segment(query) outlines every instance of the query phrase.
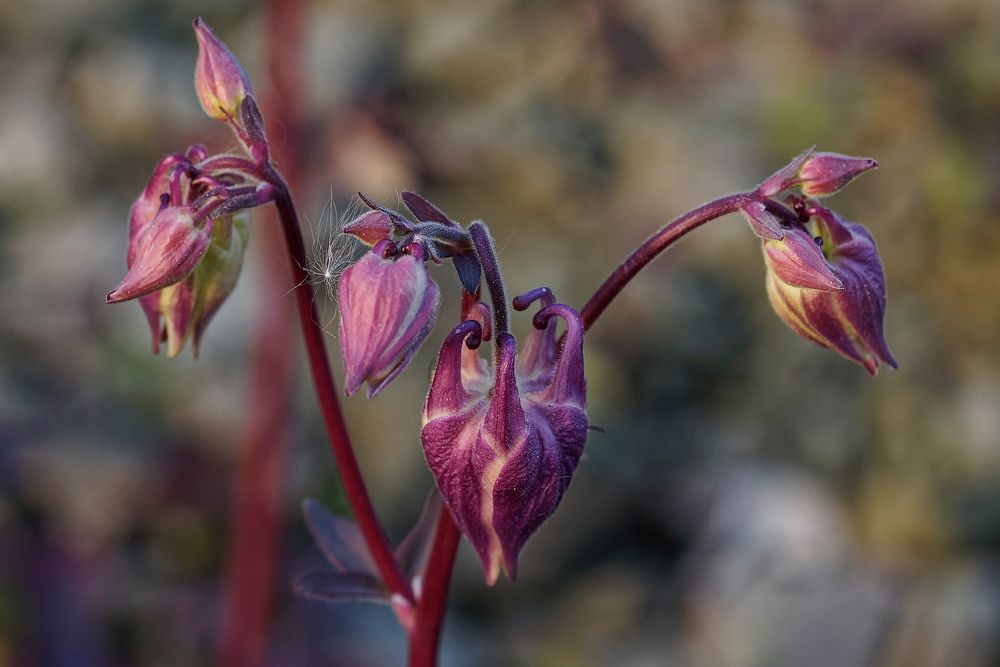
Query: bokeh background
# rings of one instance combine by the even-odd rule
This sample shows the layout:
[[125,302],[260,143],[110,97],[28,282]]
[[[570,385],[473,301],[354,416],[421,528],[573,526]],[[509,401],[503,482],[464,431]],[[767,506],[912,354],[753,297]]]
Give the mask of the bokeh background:
[[[831,201],[840,213],[867,224],[880,244],[890,290],[886,334],[901,367],[872,379],[863,370],[796,337],[770,312],[757,240],[736,216],[710,224],[645,271],[591,332],[587,354],[593,432],[568,496],[523,552],[520,579],[488,589],[467,544],[461,550],[444,637],[443,665],[907,665],[991,665],[1000,657],[1000,4],[986,0],[818,0],[803,2],[708,0],[364,2],[306,2],[304,57],[303,174],[297,193],[317,268],[328,262],[333,232],[359,190],[392,205],[399,190],[418,189],[457,220],[485,219],[496,235],[512,293],[547,284],[567,303],[579,305],[622,257],[657,226],[712,197],[751,186],[807,146],[877,157],[882,165]],[[261,248],[252,248],[240,286],[208,331],[200,360],[153,357],[140,308],[102,303],[124,271],[127,210],[160,155],[200,140],[221,151],[232,139],[199,109],[191,84],[196,47],[189,21],[203,14],[263,86],[264,20],[255,2],[1,0],[0,13],[0,665],[212,665],[234,488],[246,415],[251,332],[260,313]],[[323,563],[301,520],[300,502],[309,496],[346,511],[300,353],[290,432],[280,483],[281,536],[265,665],[393,665],[402,663],[406,642],[387,607],[314,603],[291,593],[292,576]],[[372,403],[355,396],[345,404],[365,472],[392,536],[405,534],[430,483],[418,442],[419,410],[437,340],[455,319],[457,282],[448,266],[434,271],[446,294],[441,326],[404,376]],[[335,307],[324,298],[319,309],[335,331]]]

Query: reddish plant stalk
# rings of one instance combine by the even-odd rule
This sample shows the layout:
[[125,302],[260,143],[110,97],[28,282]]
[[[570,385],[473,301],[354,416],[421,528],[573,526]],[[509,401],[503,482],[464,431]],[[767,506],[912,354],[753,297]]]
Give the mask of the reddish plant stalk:
[[[247,415],[236,484],[231,536],[226,561],[223,603],[216,649],[216,663],[222,667],[250,667],[261,664],[265,655],[275,594],[282,518],[280,512],[286,456],[290,443],[290,415],[294,376],[294,338],[291,302],[282,298],[290,286],[283,265],[282,237],[275,220],[265,220],[259,227],[256,249],[262,265],[257,284],[258,308],[253,336],[248,404],[254,407]],[[302,170],[300,139],[302,87],[299,75],[303,6],[302,0],[266,0],[264,7],[268,91],[264,106],[273,129],[284,133],[285,140],[271,147],[293,187],[299,183]]]
[[585,329],[590,327],[638,272],[663,251],[686,234],[705,223],[727,214],[739,211],[741,205],[753,198],[752,193],[735,193],[709,202],[679,217],[662,227],[632,252],[609,276],[598,288],[580,311]]
[[415,612],[414,623],[409,640],[409,667],[432,667],[436,665],[453,567],[461,534],[448,509],[442,505],[437,525],[430,555],[423,574],[420,599]]
[[325,335],[320,326],[314,303],[314,293],[305,269],[307,259],[299,221],[291,196],[280,174],[272,166],[265,166],[264,173],[266,180],[280,190],[275,200],[288,251],[299,317],[317,397],[335,460],[347,499],[380,575],[391,593],[400,595],[411,604],[416,603],[412,589],[401,570],[382,526],[375,512],[352,447],[340,405],[324,342]]
[[[447,508],[443,506],[430,557],[424,574],[420,601],[416,610],[416,619],[409,641],[409,667],[432,667],[437,664],[437,656],[451,576],[460,535]],[[580,312],[586,329],[590,327],[639,271],[657,256],[686,234],[709,221],[740,210],[740,206],[754,197],[753,193],[737,193],[714,200],[679,217],[662,227],[632,252],[609,276],[598,288]]]

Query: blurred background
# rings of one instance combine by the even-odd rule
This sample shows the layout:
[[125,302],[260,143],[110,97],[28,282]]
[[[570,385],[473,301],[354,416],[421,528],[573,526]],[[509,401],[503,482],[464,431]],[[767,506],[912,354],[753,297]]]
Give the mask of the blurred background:
[[[841,214],[867,225],[879,243],[891,291],[885,333],[901,367],[877,377],[795,336],[770,312],[758,241],[736,216],[713,222],[647,269],[594,327],[586,345],[593,433],[563,505],[525,547],[518,581],[487,588],[472,550],[462,544],[444,635],[442,665],[497,665],[992,665],[1000,658],[1000,6],[988,0],[871,1],[662,0],[379,2],[305,2],[305,31],[284,46],[302,52],[301,167],[296,193],[317,267],[328,260],[333,232],[359,189],[391,206],[402,189],[419,190],[457,220],[485,219],[495,233],[512,294],[543,284],[577,307],[635,245],[668,219],[721,194],[751,187],[807,146],[876,157],[882,165],[830,201]],[[292,296],[263,289],[268,215],[257,215],[242,282],[207,332],[199,359],[154,357],[138,305],[105,306],[104,295],[124,274],[127,211],[160,156],[199,140],[224,151],[233,140],[198,107],[191,80],[197,49],[189,22],[201,13],[245,63],[259,89],[266,89],[264,16],[256,2],[0,1],[0,665],[213,665],[246,419],[256,408],[248,383],[255,323],[263,312],[287,312]],[[387,607],[321,604],[291,593],[293,575],[324,563],[303,525],[299,504],[307,496],[347,512],[299,350],[287,442],[278,450],[274,485],[280,522],[262,665],[395,665],[403,662],[405,639]],[[431,481],[418,442],[419,412],[434,352],[458,309],[454,271],[434,269],[446,298],[439,328],[406,373],[374,401],[354,397],[344,404],[378,508],[395,539],[410,527]],[[323,297],[319,310],[335,332],[335,306]]]

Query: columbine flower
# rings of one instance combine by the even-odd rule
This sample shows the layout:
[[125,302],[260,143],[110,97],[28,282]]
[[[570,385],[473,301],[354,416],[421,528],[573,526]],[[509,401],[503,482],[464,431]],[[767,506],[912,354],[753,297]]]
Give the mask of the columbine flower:
[[220,120],[239,119],[241,106],[246,97],[252,95],[252,87],[248,76],[239,62],[229,49],[217,38],[209,26],[199,17],[194,20],[193,24],[199,46],[199,53],[195,71],[195,85],[198,98],[204,110],[210,117]]
[[[769,299],[780,318],[801,336],[861,364],[872,375],[876,375],[880,362],[896,368],[897,364],[887,346],[883,331],[886,297],[886,286],[882,264],[872,236],[861,224],[844,221],[832,211],[809,201],[802,210],[808,221],[803,228],[786,234],[783,241],[764,241],[767,270],[766,282]],[[828,283],[831,273],[840,284],[839,288]],[[776,243],[787,243],[783,249],[775,250]]]
[[351,396],[363,383],[368,382],[368,397],[372,398],[404,370],[436,322],[440,299],[438,285],[429,277],[424,264],[424,249],[420,244],[411,243],[401,253],[391,240],[383,239],[360,260],[344,272],[338,287],[340,313],[340,345],[346,371],[345,392]]
[[[554,302],[548,290],[537,290],[515,300],[515,308],[523,309],[538,297],[546,305],[535,317],[535,327],[518,358],[514,336],[504,332],[497,334],[495,369],[470,349],[478,346],[484,332],[480,322],[468,319],[453,329],[442,346],[424,409],[421,436],[425,455],[442,495],[455,520],[481,558],[488,583],[493,584],[502,568],[512,580],[516,575],[518,554],[527,540],[558,505],[579,461],[587,434],[586,391],[583,362],[583,324],[575,310]],[[555,317],[565,319],[567,328],[561,351],[556,344]]]

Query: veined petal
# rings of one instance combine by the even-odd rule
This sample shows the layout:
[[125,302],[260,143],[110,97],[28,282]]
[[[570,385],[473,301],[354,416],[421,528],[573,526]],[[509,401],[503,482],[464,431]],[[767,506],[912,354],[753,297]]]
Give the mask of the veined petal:
[[505,331],[497,336],[495,381],[489,394],[471,391],[462,381],[462,341],[480,325],[469,320],[453,330],[443,346],[424,411],[424,425],[421,434],[424,452],[443,498],[459,527],[480,556],[488,583],[493,584],[502,569],[512,579],[516,577],[518,556],[526,541],[556,509],[578,463],[587,434],[582,352],[583,328],[577,313],[565,305],[552,305],[540,311],[536,321],[543,327],[554,326],[551,317],[562,316],[569,322],[563,350],[550,374],[549,384],[533,394],[521,395],[517,373],[518,364],[515,338]]
[[821,290],[841,289],[843,285],[826,260],[823,253],[812,236],[802,229],[788,229],[781,240],[764,240],[763,247],[766,261],[770,270],[774,272],[780,279],[792,286]]

